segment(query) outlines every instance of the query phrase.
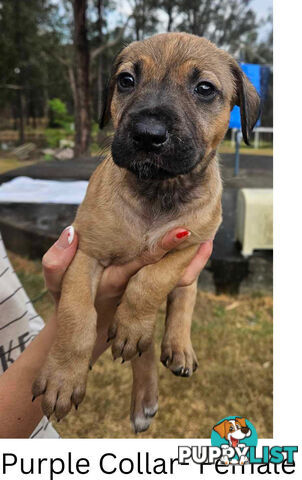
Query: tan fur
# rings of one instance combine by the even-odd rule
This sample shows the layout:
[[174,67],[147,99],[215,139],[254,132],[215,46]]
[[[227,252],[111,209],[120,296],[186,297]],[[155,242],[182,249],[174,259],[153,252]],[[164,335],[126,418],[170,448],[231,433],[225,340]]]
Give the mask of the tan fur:
[[[84,395],[88,367],[95,340],[96,312],[94,306],[95,288],[104,267],[112,263],[121,264],[133,259],[144,251],[153,248],[166,232],[177,226],[184,226],[192,232],[191,236],[175,250],[169,253],[158,262],[142,268],[129,282],[109,329],[114,358],[121,356],[125,360],[133,360],[134,386],[132,397],[132,420],[142,414],[143,391],[153,391],[153,400],[148,400],[155,414],[156,374],[152,340],[156,314],[160,305],[169,295],[166,328],[162,348],[162,359],[174,373],[190,376],[198,364],[190,341],[190,327],[196,292],[196,285],[174,289],[186,267],[194,256],[201,242],[213,239],[221,221],[221,200],[222,188],[217,157],[215,152],[228,127],[230,111],[233,105],[239,102],[242,88],[231,72],[238,67],[231,57],[205,39],[182,33],[158,35],[142,42],[136,42],[124,49],[116,61],[109,89],[109,99],[105,114],[107,119],[112,116],[114,127],[118,126],[125,107],[124,100],[117,95],[115,84],[117,73],[132,68],[133,63],[139,60],[142,66],[142,82],[136,94],[137,98],[156,80],[168,77],[171,84],[183,88],[187,81],[187,76],[195,65],[202,71],[205,79],[217,84],[217,88],[223,88],[223,100],[203,115],[199,114],[191,94],[184,90],[183,95],[175,95],[175,101],[180,109],[193,119],[206,147],[204,157],[207,161],[196,167],[196,174],[204,168],[202,179],[189,203],[181,205],[172,212],[163,212],[135,194],[136,185],[132,173],[118,167],[109,155],[92,175],[86,196],[76,215],[74,226],[79,236],[79,249],[64,279],[61,299],[58,312],[58,334],[45,365],[33,387],[34,396],[44,393],[43,408],[45,413],[50,414],[54,410],[57,418],[63,417],[70,409],[72,403],[78,404]],[[254,88],[244,79],[252,99],[250,103],[256,105]],[[172,179],[167,182],[186,182],[186,175],[176,180]],[[102,316],[102,307],[98,305],[98,313]],[[146,352],[141,358],[135,355]]]

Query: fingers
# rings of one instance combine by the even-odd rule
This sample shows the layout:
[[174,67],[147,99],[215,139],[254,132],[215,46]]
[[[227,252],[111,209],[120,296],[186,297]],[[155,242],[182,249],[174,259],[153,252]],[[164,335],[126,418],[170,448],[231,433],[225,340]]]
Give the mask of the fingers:
[[170,250],[174,248],[186,240],[190,236],[191,232],[183,228],[179,227],[167,233],[158,243],[152,252],[148,251],[143,252],[143,254],[126,264],[122,265],[109,266],[104,272],[101,279],[98,290],[98,294],[103,297],[109,298],[121,296],[130,278],[137,273],[140,269],[146,265],[154,263],[158,261]]
[[73,227],[74,226],[68,226],[61,234],[59,238],[45,254],[42,260],[43,269],[45,280],[45,284],[49,291],[55,295],[60,291],[62,279],[65,272],[72,260],[77,249],[78,239]]
[[191,232],[182,228],[176,228],[167,233],[158,243],[155,248],[151,251],[142,252],[144,253],[132,261],[122,266],[123,272],[123,278],[126,282],[141,268],[146,265],[150,264],[155,263],[161,259],[168,251],[173,249],[184,241],[190,236]]
[[212,253],[213,247],[213,241],[211,240],[201,244],[196,254],[185,271],[183,275],[178,284],[178,286],[187,286],[192,284],[196,279],[205,266],[209,259]]

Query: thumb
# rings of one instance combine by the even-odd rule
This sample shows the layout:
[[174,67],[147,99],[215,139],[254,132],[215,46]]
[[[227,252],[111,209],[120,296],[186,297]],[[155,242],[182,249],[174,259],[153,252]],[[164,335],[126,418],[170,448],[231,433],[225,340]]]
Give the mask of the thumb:
[[42,260],[43,269],[46,287],[52,292],[58,292],[60,289],[63,276],[74,256],[76,252],[78,243],[78,239],[73,226],[68,226],[61,234],[59,238],[45,254]]

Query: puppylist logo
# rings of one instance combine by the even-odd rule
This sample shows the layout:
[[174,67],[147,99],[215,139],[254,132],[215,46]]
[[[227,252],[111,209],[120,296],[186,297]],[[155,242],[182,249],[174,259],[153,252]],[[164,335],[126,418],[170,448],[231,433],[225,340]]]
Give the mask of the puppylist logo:
[[255,427],[248,419],[238,416],[227,416],[213,426],[211,433],[211,446],[181,446],[178,450],[178,460],[180,464],[187,465],[192,462],[200,465],[200,473],[202,474],[206,472],[205,466],[214,466],[216,472],[221,474],[230,473],[236,473],[240,470],[241,473],[278,473],[282,472],[288,474],[294,473],[295,469],[295,455],[298,450],[298,446],[265,446],[257,450],[258,437]]
[[257,445],[258,439],[255,427],[246,419],[242,417],[227,417],[213,427],[211,437],[211,446],[220,447],[222,452],[220,462],[225,465],[234,464],[234,465],[238,464],[243,465],[249,463],[249,447],[256,447]]

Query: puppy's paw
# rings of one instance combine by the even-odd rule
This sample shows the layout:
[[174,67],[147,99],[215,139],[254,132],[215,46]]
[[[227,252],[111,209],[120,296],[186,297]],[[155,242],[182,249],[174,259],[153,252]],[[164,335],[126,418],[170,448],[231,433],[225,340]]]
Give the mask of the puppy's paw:
[[44,395],[41,404],[43,412],[48,418],[54,414],[58,422],[67,415],[71,409],[73,404],[77,410],[79,404],[83,401],[85,395],[87,378],[89,365],[85,362],[81,362],[75,359],[63,363],[60,366],[53,356],[49,356],[39,374],[32,387],[33,401],[37,396]]
[[189,377],[194,373],[198,366],[198,362],[194,350],[192,346],[191,341],[184,343],[166,339],[164,339],[161,349],[161,361],[165,367],[169,368],[175,376]]
[[132,397],[130,417],[131,425],[135,433],[140,433],[146,431],[149,427],[151,423],[153,418],[156,414],[158,409],[158,393],[156,387],[151,387],[145,384],[136,387],[134,386],[132,393]]
[[110,327],[108,333],[108,339],[112,341],[112,350],[113,358],[116,359],[122,357],[123,361],[127,361],[133,359],[137,354],[141,354],[149,348],[152,342],[153,337],[154,317],[143,317],[139,318],[130,311],[130,309],[122,303],[117,310],[115,318]]

